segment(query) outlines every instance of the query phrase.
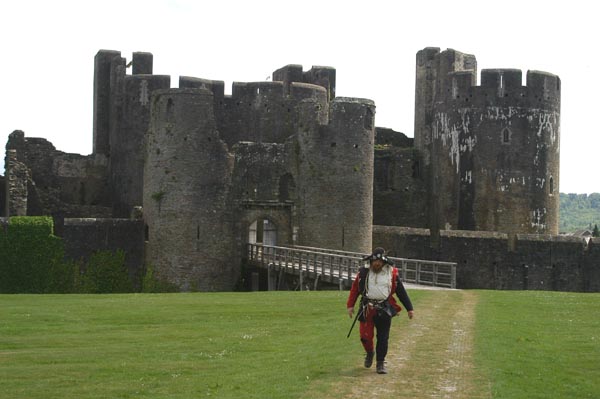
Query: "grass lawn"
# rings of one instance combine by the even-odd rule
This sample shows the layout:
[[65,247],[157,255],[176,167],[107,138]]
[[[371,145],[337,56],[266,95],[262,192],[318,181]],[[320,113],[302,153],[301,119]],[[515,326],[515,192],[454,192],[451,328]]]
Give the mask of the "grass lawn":
[[[0,398],[193,398],[206,397],[229,398],[301,398],[309,392],[318,397],[329,397],[326,392],[340,376],[353,374],[361,357],[356,328],[350,340],[345,338],[351,323],[345,311],[346,292],[324,291],[320,292],[282,292],[106,295],[0,295]],[[476,366],[489,379],[494,398],[581,398],[600,397],[600,294],[477,291],[479,298],[476,327]],[[409,291],[418,312],[419,303],[436,295],[435,291]],[[419,348],[426,351],[428,334],[424,333]]]
[[197,293],[191,294],[65,295],[0,295],[0,398],[15,398],[193,398],[198,397],[289,398],[300,397],[310,384],[326,386],[329,379],[335,379],[341,368],[351,359],[356,360],[356,329],[349,341],[346,337],[350,322],[345,311],[346,292],[324,292]]
[[488,376],[494,398],[600,398],[600,294],[590,294],[532,291],[481,291],[477,310],[476,333],[476,363]]

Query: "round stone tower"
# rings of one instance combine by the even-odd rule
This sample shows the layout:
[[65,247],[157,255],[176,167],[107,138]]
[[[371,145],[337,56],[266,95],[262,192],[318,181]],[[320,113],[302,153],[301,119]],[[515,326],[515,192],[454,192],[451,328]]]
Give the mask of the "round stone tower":
[[211,92],[204,89],[167,89],[156,91],[152,99],[151,121],[146,146],[146,157],[144,171],[144,215],[148,233],[148,257],[157,277],[175,284],[183,290],[199,290],[204,291],[231,290],[239,273],[238,267],[239,259],[230,259],[232,252],[232,224],[227,204],[233,165],[233,159],[218,135],[214,113],[214,100]]
[[300,200],[299,230],[298,241],[300,245],[314,246],[360,252],[370,252],[372,241],[374,141],[374,126],[375,104],[370,100],[339,97],[330,102],[328,124],[316,123],[321,119],[322,110],[319,103],[305,102],[298,128],[298,146],[297,157],[298,181]]
[[[481,230],[519,233],[558,234],[559,188],[560,90],[560,80],[556,75],[531,70],[527,74],[526,85],[522,87],[522,74],[520,70],[508,69],[482,70],[481,85],[476,87],[476,70],[451,70],[445,74],[438,74],[431,96],[431,138],[428,148],[430,159],[431,212],[432,226],[442,229]],[[449,50],[438,55],[441,60],[449,59]]]

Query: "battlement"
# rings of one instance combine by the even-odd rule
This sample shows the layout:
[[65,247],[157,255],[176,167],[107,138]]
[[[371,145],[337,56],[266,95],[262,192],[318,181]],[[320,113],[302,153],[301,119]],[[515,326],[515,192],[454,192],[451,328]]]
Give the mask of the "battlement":
[[374,129],[375,104],[372,100],[359,98],[339,97],[330,103],[330,123],[335,125],[340,124],[347,127],[356,128],[358,125],[367,130]]
[[199,88],[206,89],[212,92],[215,97],[219,99],[223,99],[224,95],[224,81],[211,80],[193,77],[185,76],[180,76],[179,81],[179,88]]
[[488,106],[496,104],[538,108],[542,105],[551,108],[557,107],[560,102],[560,81],[559,77],[550,73],[538,71],[527,71],[526,86],[522,86],[522,71],[518,69],[483,69],[481,73],[481,84],[476,86],[476,70],[448,72],[445,93],[441,93],[443,101],[456,101],[471,105],[483,105]]
[[283,81],[286,92],[288,91],[292,83],[307,83],[317,85],[323,87],[328,94],[328,100],[335,98],[336,71],[334,67],[322,66],[314,66],[309,70],[304,72],[301,65],[292,64],[283,67],[273,72],[272,77],[272,81]]

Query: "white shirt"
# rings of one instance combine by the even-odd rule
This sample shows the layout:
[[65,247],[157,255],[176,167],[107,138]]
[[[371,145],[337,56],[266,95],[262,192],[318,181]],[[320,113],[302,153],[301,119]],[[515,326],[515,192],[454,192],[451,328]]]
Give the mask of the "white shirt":
[[375,300],[384,300],[388,298],[391,293],[392,283],[392,269],[389,265],[385,265],[380,271],[379,273],[376,273],[371,270],[369,270],[367,278],[367,298]]

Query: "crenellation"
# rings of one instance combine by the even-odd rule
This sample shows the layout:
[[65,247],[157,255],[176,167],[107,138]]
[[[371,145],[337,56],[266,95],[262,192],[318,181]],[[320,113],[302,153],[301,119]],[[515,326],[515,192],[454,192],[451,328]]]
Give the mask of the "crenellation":
[[287,86],[293,82],[303,82],[303,69],[302,65],[294,64],[290,64],[278,69],[272,73],[272,81],[278,81],[282,82]]
[[447,89],[451,92],[450,97],[454,99],[458,99],[463,98],[468,102],[472,96],[473,91],[472,89],[476,81],[476,76],[475,71],[458,71],[456,72],[452,72],[448,74],[449,79],[452,83],[451,88]]
[[548,106],[555,108],[560,109],[560,78],[557,76],[550,73],[539,71],[527,71],[527,86],[530,91],[530,97],[533,97],[533,101]]
[[481,72],[481,87],[484,87],[498,89],[507,89],[520,88],[522,85],[522,71],[518,69],[483,69]]
[[288,65],[273,72],[272,79],[274,81],[283,81],[286,94],[290,92],[290,86],[294,83],[304,83],[311,84],[323,87],[326,91],[328,100],[332,100],[335,98],[336,72],[335,68],[324,66],[314,66],[309,70],[303,73],[302,65]]
[[179,88],[202,88],[210,90],[215,98],[222,101],[225,95],[224,94],[225,89],[224,86],[224,81],[219,81],[186,76],[180,76],[179,81]]
[[249,105],[258,98],[267,98],[271,97],[278,98],[283,98],[285,94],[284,91],[284,84],[281,82],[234,82],[232,86],[232,97],[242,103],[239,105],[244,105],[242,101],[247,101]]
[[151,75],[153,72],[153,54],[148,52],[132,52],[132,75],[137,75],[142,74]]

